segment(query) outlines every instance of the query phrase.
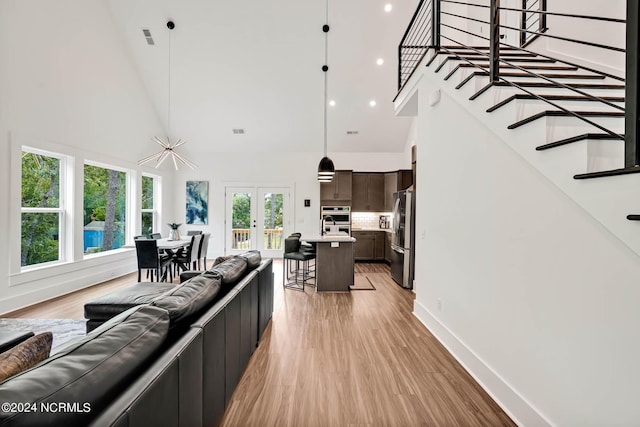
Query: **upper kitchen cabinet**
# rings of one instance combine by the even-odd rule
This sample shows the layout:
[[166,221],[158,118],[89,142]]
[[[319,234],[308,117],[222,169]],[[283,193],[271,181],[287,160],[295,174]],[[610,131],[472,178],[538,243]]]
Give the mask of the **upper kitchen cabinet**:
[[413,182],[412,171],[410,170],[398,170],[400,171],[385,173],[384,176],[384,211],[389,212],[393,211],[394,205],[394,199],[393,194],[398,191],[405,189],[411,186]]
[[355,172],[352,179],[353,184],[352,199],[352,211],[357,212],[382,212],[385,208],[385,174],[381,173],[361,173]]
[[325,206],[328,205],[351,205],[352,195],[352,171],[340,170],[342,171],[336,171],[332,181],[328,183],[320,183],[320,193],[321,205]]

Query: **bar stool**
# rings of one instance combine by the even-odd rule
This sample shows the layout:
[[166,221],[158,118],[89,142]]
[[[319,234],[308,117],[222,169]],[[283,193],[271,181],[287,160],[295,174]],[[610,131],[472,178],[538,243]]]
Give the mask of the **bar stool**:
[[[301,242],[298,251],[312,255],[312,257],[308,262],[306,271],[307,273],[307,280],[306,284],[310,286],[315,286],[315,280],[311,281],[308,280],[315,279],[315,274],[316,266],[315,262],[316,256],[316,243],[311,243]],[[300,238],[302,233],[296,232],[290,235],[290,237],[296,237]],[[311,264],[310,260],[313,260],[313,264]],[[290,273],[293,273],[293,270],[290,270]]]
[[[303,291],[305,285],[312,285],[308,282],[311,277],[309,267],[309,261],[315,258],[315,253],[301,251],[301,245],[299,236],[293,235],[285,239],[283,259],[283,287]],[[291,261],[296,261],[294,270],[291,270]],[[293,276],[289,275],[293,272]],[[299,265],[302,261],[302,266]]]

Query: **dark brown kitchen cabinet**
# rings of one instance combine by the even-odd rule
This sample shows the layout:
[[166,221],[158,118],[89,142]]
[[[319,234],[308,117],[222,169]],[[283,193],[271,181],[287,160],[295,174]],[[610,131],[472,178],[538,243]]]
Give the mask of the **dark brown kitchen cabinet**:
[[385,233],[385,244],[384,257],[387,264],[391,264],[391,254],[392,248],[391,244],[392,238],[392,233],[386,232]]
[[374,260],[381,261],[385,259],[385,231],[376,231],[375,234]]
[[332,181],[328,183],[320,183],[320,193],[321,205],[334,205],[338,204],[343,205],[351,205],[352,193],[352,171],[348,170],[349,171],[336,171]]
[[352,211],[357,212],[382,212],[385,207],[385,175],[382,173],[356,173],[352,174]]
[[400,171],[385,173],[384,176],[384,212],[392,212],[394,207],[394,199],[393,194],[398,191],[405,189],[412,185],[413,181],[411,170],[398,170]]
[[413,175],[412,170],[399,170],[397,173],[397,190],[401,190],[405,189],[409,187],[413,184]]
[[385,232],[381,231],[352,231],[352,236],[356,239],[355,246],[355,260],[360,261],[380,261],[385,260]]
[[392,212],[394,207],[394,199],[393,194],[397,191],[398,175],[395,171],[390,173],[385,173],[385,212]]
[[365,261],[373,260],[375,255],[375,236],[374,232],[367,232],[363,231],[361,232],[352,232],[352,236],[356,239],[355,246],[355,251],[354,257],[356,261],[367,260]]

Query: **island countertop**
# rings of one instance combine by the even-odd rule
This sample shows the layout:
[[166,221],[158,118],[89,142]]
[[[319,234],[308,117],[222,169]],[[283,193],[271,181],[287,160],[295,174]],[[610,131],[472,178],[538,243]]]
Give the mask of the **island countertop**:
[[311,243],[334,242],[355,242],[356,240],[355,238],[344,232],[340,232],[342,233],[320,235],[318,234],[314,234],[302,235],[299,240]]

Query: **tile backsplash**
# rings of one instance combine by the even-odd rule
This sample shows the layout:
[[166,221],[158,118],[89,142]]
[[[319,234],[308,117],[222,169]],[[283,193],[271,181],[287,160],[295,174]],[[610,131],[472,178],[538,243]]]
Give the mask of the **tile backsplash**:
[[373,229],[379,229],[379,220],[381,215],[386,215],[390,217],[391,220],[391,212],[352,212],[351,216],[352,228]]

